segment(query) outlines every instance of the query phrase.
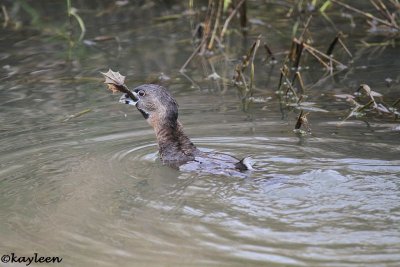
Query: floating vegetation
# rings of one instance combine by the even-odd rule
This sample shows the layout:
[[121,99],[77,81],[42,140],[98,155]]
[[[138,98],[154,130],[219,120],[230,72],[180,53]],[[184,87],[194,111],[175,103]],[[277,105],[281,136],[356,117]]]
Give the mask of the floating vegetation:
[[[83,40],[83,44],[84,44],[89,47],[97,47],[99,43],[107,42],[110,41],[114,41],[117,45],[117,50],[119,53],[122,49],[121,43],[119,38],[117,36],[103,35],[99,35],[101,36],[97,36],[91,39],[87,39]],[[110,51],[105,50],[102,51],[110,53],[108,52]]]
[[61,121],[63,122],[67,122],[72,119],[82,116],[92,111],[92,109],[86,109],[84,110],[72,115],[70,115],[66,118]]
[[[355,93],[355,95],[345,95],[347,94],[339,95],[334,95],[338,98],[343,98],[353,106],[350,112],[344,120],[339,124],[342,124],[351,117],[360,118],[364,117],[368,114],[389,115],[393,116],[395,119],[399,117],[400,113],[396,107],[400,100],[400,99],[396,100],[392,105],[389,105],[384,102],[382,98],[382,94],[372,90],[367,84],[361,84]],[[379,98],[379,100],[376,99]]]

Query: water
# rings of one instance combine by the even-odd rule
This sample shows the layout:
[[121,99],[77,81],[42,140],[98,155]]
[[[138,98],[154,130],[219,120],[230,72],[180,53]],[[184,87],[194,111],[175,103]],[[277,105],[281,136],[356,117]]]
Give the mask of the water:
[[[55,37],[51,30],[64,22],[58,19],[54,26],[48,22],[64,16],[65,7],[60,4],[32,6],[45,15],[38,31],[28,27],[19,31],[1,29],[0,135],[0,254],[14,254],[27,257],[36,252],[42,256],[58,256],[64,258],[60,266],[398,266],[400,262],[400,168],[399,123],[391,118],[370,115],[365,121],[352,118],[338,127],[351,108],[348,104],[333,97],[335,93],[351,93],[360,82],[366,83],[389,99],[398,99],[400,61],[394,55],[399,52],[396,46],[374,51],[358,47],[360,35],[368,41],[387,37],[367,35],[360,24],[356,30],[348,28],[348,21],[338,15],[335,19],[342,30],[347,30],[349,47],[357,54],[350,71],[334,80],[329,79],[309,90],[307,101],[328,112],[310,112],[312,135],[298,136],[292,132],[298,112],[282,107],[276,92],[279,64],[256,69],[257,96],[267,100],[253,105],[244,113],[237,89],[222,82],[203,79],[212,73],[210,62],[221,76],[230,78],[235,59],[239,58],[260,32],[264,34],[275,52],[288,50],[292,20],[281,19],[282,7],[276,12],[265,4],[255,9],[255,3],[249,5],[249,12],[282,34],[272,34],[266,25],[252,25],[247,42],[238,34],[228,39],[231,45],[228,62],[218,58],[209,61],[197,59],[190,64],[188,74],[192,81],[179,74],[178,70],[193,51],[190,42],[192,17],[183,17],[172,21],[160,22],[153,19],[170,14],[182,14],[184,5],[163,4],[151,7],[129,6],[101,14],[106,5],[95,6],[90,0],[78,3],[87,28],[86,40],[102,35],[118,35],[121,51],[113,40],[71,49],[72,61],[67,61],[68,46],[65,40]],[[256,169],[246,179],[195,173],[178,172],[158,163],[153,133],[140,114],[129,106],[116,103],[119,97],[106,91],[99,74],[110,67],[128,76],[128,85],[132,87],[164,74],[170,77],[169,86],[180,105],[180,116],[187,133],[200,148],[218,151],[241,157],[252,155]],[[314,61],[303,74],[307,84],[314,84],[321,76],[320,66]],[[330,39],[335,30],[318,28],[326,22],[317,18],[313,27],[314,34]],[[394,81],[390,87],[385,86],[387,77]]]

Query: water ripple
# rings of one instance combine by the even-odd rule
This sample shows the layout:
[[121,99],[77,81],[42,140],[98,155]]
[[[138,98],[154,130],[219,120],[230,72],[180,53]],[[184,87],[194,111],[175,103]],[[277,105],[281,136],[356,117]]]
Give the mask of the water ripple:
[[[311,263],[322,266],[343,262],[353,265],[374,266],[381,263],[393,264],[398,258],[399,244],[400,200],[398,176],[400,160],[384,160],[355,157],[341,157],[341,153],[331,153],[323,148],[327,140],[310,140],[308,147],[298,143],[299,139],[290,137],[226,137],[212,136],[193,139],[200,148],[239,156],[253,155],[256,169],[247,179],[196,173],[179,172],[162,165],[157,159],[157,148],[151,131],[139,130],[133,133],[117,132],[88,138],[84,136],[78,141],[54,141],[44,145],[21,148],[2,157],[0,219],[6,227],[0,231],[11,246],[21,247],[32,243],[49,230],[53,235],[46,235],[45,243],[55,245],[62,241],[71,253],[86,250],[92,255],[98,255],[100,264],[106,264],[108,256],[147,262],[156,257],[168,260],[181,259],[182,243],[186,254],[202,251],[201,261],[206,257],[205,264],[216,264],[223,258],[234,266],[236,261],[245,261],[255,266],[266,264],[281,266],[307,266]],[[93,264],[92,259],[82,255],[77,261]],[[363,258],[355,257],[355,253],[364,254]],[[162,249],[163,254],[155,254]]]

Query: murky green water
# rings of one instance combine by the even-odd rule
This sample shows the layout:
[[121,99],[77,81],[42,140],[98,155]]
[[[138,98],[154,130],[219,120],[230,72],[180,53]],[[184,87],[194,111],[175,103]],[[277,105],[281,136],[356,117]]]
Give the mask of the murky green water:
[[[78,7],[87,27],[86,44],[73,48],[68,62],[68,43],[53,32],[66,22],[64,3],[42,2],[31,7],[42,15],[36,27],[24,26],[21,30],[1,29],[0,80],[0,254],[58,256],[64,259],[58,266],[400,266],[400,159],[399,122],[390,117],[375,115],[362,120],[351,119],[337,127],[350,111],[350,105],[332,95],[353,93],[360,83],[367,83],[389,101],[399,98],[399,75],[400,67],[398,39],[391,39],[394,45],[364,48],[359,41],[382,42],[390,37],[368,34],[361,18],[356,18],[357,28],[349,28],[349,20],[338,15],[333,18],[337,27],[347,35],[346,41],[355,58],[349,70],[315,85],[323,73],[319,64],[310,60],[303,75],[308,88],[307,99],[314,107],[330,111],[309,113],[312,135],[298,136],[292,132],[298,112],[282,106],[276,93],[280,64],[264,65],[258,59],[256,70],[256,96],[267,100],[253,105],[244,113],[237,89],[225,83],[205,79],[215,70],[222,76],[231,79],[235,62],[261,33],[278,56],[290,48],[290,32],[296,19],[284,18],[283,7],[249,1],[249,15],[260,20],[252,23],[246,40],[237,32],[228,37],[227,57],[197,58],[188,66],[187,78],[177,72],[192,52],[191,31],[198,19],[195,14],[164,22],[154,18],[185,12],[186,4],[132,4],[120,8],[93,1],[71,1]],[[195,173],[182,173],[158,163],[153,133],[140,114],[130,106],[117,104],[118,96],[109,94],[102,83],[99,71],[105,71],[110,67],[128,76],[128,85],[132,87],[164,75],[170,77],[169,86],[180,105],[180,118],[189,134],[200,148],[219,151],[240,157],[250,155],[254,158],[256,170],[247,179]],[[316,40],[324,48],[337,33],[328,22],[317,15],[311,27]],[[87,40],[108,35],[119,39],[92,43]],[[20,19],[29,20],[29,16],[20,11]],[[388,87],[387,77],[394,81]],[[6,2],[11,11],[12,2]],[[69,117],[82,112],[81,116]]]

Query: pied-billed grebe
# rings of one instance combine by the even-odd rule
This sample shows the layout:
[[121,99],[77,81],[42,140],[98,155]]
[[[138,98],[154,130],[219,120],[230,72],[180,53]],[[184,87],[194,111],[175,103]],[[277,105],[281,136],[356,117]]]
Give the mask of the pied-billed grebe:
[[229,155],[217,153],[199,151],[184,132],[182,125],[178,120],[178,107],[177,103],[168,90],[160,85],[150,84],[145,84],[130,90],[124,85],[124,76],[111,71],[102,74],[106,76],[106,82],[111,90],[125,93],[120,99],[121,103],[137,106],[136,107],[146,120],[154,129],[157,140],[160,158],[163,163],[181,170],[202,170],[213,173],[230,175],[234,175],[241,171],[252,170],[250,157],[239,160]]

